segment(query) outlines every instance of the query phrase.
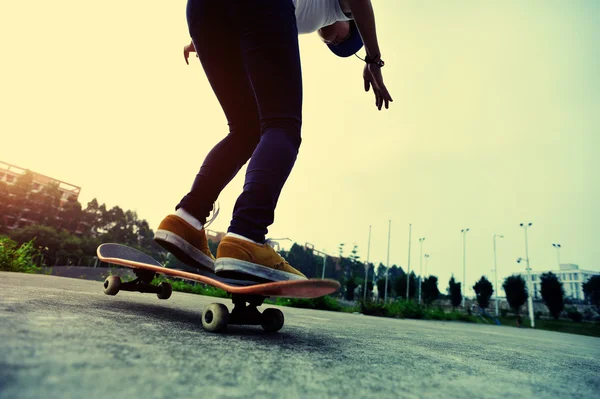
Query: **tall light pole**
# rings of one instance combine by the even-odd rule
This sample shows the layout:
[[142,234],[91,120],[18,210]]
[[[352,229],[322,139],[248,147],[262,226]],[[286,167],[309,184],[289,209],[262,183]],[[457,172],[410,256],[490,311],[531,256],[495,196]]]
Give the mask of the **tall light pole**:
[[428,260],[430,256],[430,254],[424,254],[425,260],[425,274],[427,277],[428,273]]
[[462,305],[463,309],[465,307],[466,287],[466,233],[471,229],[467,228],[466,229],[462,229],[461,232],[463,236],[463,281],[462,285],[463,285]]
[[386,272],[385,287],[384,302],[387,302],[388,288],[388,284],[389,264],[390,242],[391,232],[391,220],[389,220],[388,231],[388,244],[387,259]]
[[551,245],[556,248],[557,252],[557,259],[559,270],[560,268],[560,252],[561,244],[558,244],[554,243]]
[[533,293],[531,289],[531,274],[530,261],[528,253],[528,238],[527,231],[528,227],[532,226],[531,222],[526,224],[521,222],[520,226],[524,228],[525,240],[526,252],[527,278],[527,285],[529,293],[528,298],[529,315],[531,323],[531,327],[534,328],[535,326],[533,310]]
[[407,300],[409,300],[410,287],[409,282],[410,284],[410,265],[411,245],[411,238],[412,224],[409,224],[409,235],[408,256],[407,277],[406,299]]
[[419,238],[420,248],[420,269],[419,276],[418,295],[418,302],[420,305],[422,296],[421,292],[422,276],[422,265],[423,253],[422,255],[423,242],[425,239],[425,237],[421,237],[423,238]]
[[367,256],[367,260],[365,266],[365,277],[363,301],[366,301],[367,286],[368,280],[369,258],[370,254],[371,228],[371,225],[369,225],[368,249]]
[[319,254],[323,256],[322,278],[323,280],[325,277],[325,271],[327,255],[325,251],[321,251],[314,249],[314,245],[310,243],[306,242],[304,247],[309,250],[313,253],[315,253]]
[[495,314],[497,318],[499,314],[498,297],[498,290],[499,292],[498,286],[497,271],[496,250],[496,237],[503,238],[505,236],[501,235],[494,234],[493,244],[494,254],[494,265],[495,283],[494,287],[495,293]]

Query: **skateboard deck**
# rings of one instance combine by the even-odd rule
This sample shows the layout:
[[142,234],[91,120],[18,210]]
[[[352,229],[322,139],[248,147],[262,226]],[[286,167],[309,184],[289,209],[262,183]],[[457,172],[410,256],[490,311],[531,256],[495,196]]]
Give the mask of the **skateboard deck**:
[[202,322],[205,329],[216,332],[221,331],[229,324],[261,324],[266,331],[278,331],[283,325],[283,313],[277,309],[268,309],[261,313],[256,309],[268,297],[307,298],[316,298],[333,293],[338,290],[340,286],[339,282],[329,279],[292,280],[275,282],[259,283],[251,281],[227,279],[208,272],[191,272],[167,268],[150,256],[133,248],[121,244],[111,243],[100,244],[97,250],[98,258],[104,262],[132,268],[138,279],[123,283],[118,276],[109,276],[104,283],[104,292],[108,295],[115,295],[120,291],[134,291],[156,293],[159,299],[168,299],[171,295],[172,290],[171,285],[165,282],[158,285],[151,285],[152,281],[157,274],[203,283],[222,289],[231,294],[235,306],[230,316],[225,305],[212,303],[204,310]]

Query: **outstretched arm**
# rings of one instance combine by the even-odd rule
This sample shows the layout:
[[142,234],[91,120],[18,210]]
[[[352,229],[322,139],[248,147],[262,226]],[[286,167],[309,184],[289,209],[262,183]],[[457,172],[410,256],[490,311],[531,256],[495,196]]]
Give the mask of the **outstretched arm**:
[[363,73],[365,91],[369,91],[371,85],[376,99],[376,105],[380,111],[385,102],[385,109],[389,108],[389,102],[393,101],[383,81],[381,71],[381,67],[378,63],[381,59],[381,52],[378,45],[374,13],[370,0],[343,0],[352,14],[364,44],[367,55],[366,58],[366,64]]
[[370,60],[377,61],[380,59],[381,55],[377,39],[375,19],[373,8],[370,0],[344,0],[351,13],[363,40],[366,52]]

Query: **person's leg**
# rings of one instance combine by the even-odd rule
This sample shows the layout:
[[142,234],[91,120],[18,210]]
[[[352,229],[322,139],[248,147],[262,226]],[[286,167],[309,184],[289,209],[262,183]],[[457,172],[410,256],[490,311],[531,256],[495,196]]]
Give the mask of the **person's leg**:
[[239,277],[267,281],[306,279],[304,275],[286,262],[265,240],[268,226],[273,223],[275,208],[282,188],[288,177],[295,162],[301,141],[302,82],[295,12],[292,0],[232,0],[235,21],[240,28],[240,41],[242,58],[255,95],[260,117],[261,138],[250,160],[247,170],[243,193],[238,197],[227,236],[223,238],[218,247],[215,270],[220,276]]
[[262,0],[244,1],[234,0],[234,16],[240,28],[241,55],[256,98],[260,119],[261,137],[248,165],[243,192],[238,199],[235,206],[232,221],[228,231],[238,234],[260,243],[264,242],[268,226],[273,223],[274,211],[282,188],[290,173],[295,162],[301,141],[302,99],[302,79],[295,12],[292,0]]
[[[231,19],[227,5],[228,1],[190,0],[187,11],[189,30],[202,66],[226,116],[229,126],[229,134],[211,150],[205,159],[193,183],[191,190],[175,208],[183,208],[199,220],[204,223],[220,193],[249,159],[260,139],[259,111],[255,100],[255,96],[245,71],[240,52],[239,34]],[[201,110],[197,119],[203,119]]]
[[[239,34],[231,20],[230,7],[230,0],[219,1],[205,0],[188,0],[186,12],[190,34],[207,77],[223,109],[229,124],[229,134],[209,152],[195,179],[190,192],[184,197],[176,207],[177,212],[164,218],[155,234],[154,240],[169,251],[178,259],[186,264],[206,268],[214,272],[214,257],[210,251],[203,226],[219,194],[251,156],[260,138],[260,127],[258,107],[242,61],[239,40]],[[203,119],[202,110],[198,111],[198,120]]]

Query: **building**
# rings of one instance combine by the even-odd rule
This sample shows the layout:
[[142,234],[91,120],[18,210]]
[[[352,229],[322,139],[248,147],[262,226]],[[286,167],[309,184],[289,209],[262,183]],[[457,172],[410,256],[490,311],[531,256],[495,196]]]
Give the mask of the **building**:
[[[565,292],[565,297],[583,300],[585,297],[583,291],[583,284],[588,281],[589,278],[595,275],[600,275],[600,272],[579,269],[579,266],[575,264],[560,264],[560,270],[536,271],[537,272],[531,271],[531,280],[533,284],[534,299],[541,299],[541,275],[545,273],[551,272],[556,275],[559,280],[562,284]],[[520,275],[527,283],[527,273],[520,273]]]
[[[63,181],[43,175],[37,172],[29,171],[32,175],[32,192],[40,192],[46,187],[52,185],[56,186],[61,193],[60,206],[64,206],[69,201],[77,201],[80,193],[81,187],[73,185]],[[0,181],[10,185],[14,185],[20,177],[24,175],[29,170],[1,161],[0,162]],[[21,212],[22,217],[17,221],[13,216],[5,215],[1,215],[5,218],[4,223],[10,228],[23,227],[33,222],[25,218],[26,212]]]

